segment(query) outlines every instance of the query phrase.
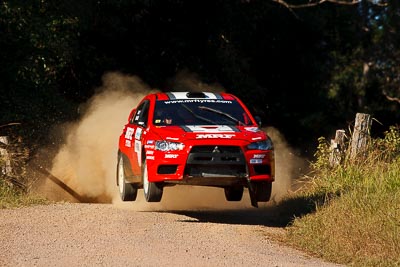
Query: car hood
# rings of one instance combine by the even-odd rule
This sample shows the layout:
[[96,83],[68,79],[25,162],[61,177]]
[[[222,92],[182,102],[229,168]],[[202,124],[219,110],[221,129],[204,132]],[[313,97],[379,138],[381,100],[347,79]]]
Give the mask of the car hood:
[[186,125],[184,126],[166,126],[156,127],[152,129],[152,132],[162,139],[167,140],[183,142],[187,140],[200,139],[227,139],[246,140],[250,142],[265,139],[266,135],[259,127],[255,126],[237,126],[215,125],[208,125],[200,126]]

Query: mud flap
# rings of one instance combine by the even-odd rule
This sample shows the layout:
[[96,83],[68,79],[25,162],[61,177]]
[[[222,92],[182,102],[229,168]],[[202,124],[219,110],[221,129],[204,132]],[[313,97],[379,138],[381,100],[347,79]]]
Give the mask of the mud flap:
[[256,208],[258,208],[258,204],[255,191],[253,186],[250,180],[251,179],[247,179],[248,187],[251,203],[252,206]]

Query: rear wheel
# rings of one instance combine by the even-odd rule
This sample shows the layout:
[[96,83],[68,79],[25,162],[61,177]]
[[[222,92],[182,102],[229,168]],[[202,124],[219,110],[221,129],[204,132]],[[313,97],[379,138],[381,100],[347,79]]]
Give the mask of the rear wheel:
[[233,186],[229,187],[225,187],[224,189],[225,193],[225,197],[227,201],[240,201],[242,198],[244,189],[243,186]]
[[122,201],[132,201],[136,200],[137,194],[137,189],[133,184],[129,183],[126,182],[124,164],[124,160],[122,154],[119,154],[118,158],[117,171],[117,177],[120,196]]
[[270,200],[272,188],[272,182],[254,182],[253,181],[252,186],[254,190],[256,201],[261,202],[266,202]]
[[149,182],[148,178],[147,161],[145,160],[143,164],[143,169],[142,173],[143,179],[143,185],[144,195],[147,202],[160,202],[163,194],[163,187],[161,183],[159,183]]

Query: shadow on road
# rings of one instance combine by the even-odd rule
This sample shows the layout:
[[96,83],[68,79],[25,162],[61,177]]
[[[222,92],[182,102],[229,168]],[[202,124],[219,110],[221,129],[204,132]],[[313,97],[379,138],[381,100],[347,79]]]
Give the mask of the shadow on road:
[[272,227],[284,227],[288,224],[288,220],[281,217],[276,213],[277,211],[273,208],[264,208],[260,209],[254,210],[247,209],[233,210],[210,210],[188,211],[168,211],[169,213],[173,213],[183,215],[191,218],[181,220],[182,222],[205,223],[237,224],[248,225],[260,225]]
[[247,225],[258,225],[272,227],[285,227],[290,225],[295,218],[302,217],[307,214],[315,212],[315,204],[317,199],[301,197],[295,197],[283,201],[277,204],[266,207],[254,209],[205,210],[179,210],[159,211],[162,212],[172,213],[186,216],[191,218],[181,220],[182,222],[205,223],[238,224]]

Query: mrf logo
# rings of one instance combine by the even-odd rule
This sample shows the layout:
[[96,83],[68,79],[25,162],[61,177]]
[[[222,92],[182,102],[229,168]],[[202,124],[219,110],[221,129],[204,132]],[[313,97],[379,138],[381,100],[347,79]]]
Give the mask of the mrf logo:
[[229,139],[235,136],[235,134],[197,134],[196,137],[197,139],[201,139],[210,138],[216,139],[220,138]]

